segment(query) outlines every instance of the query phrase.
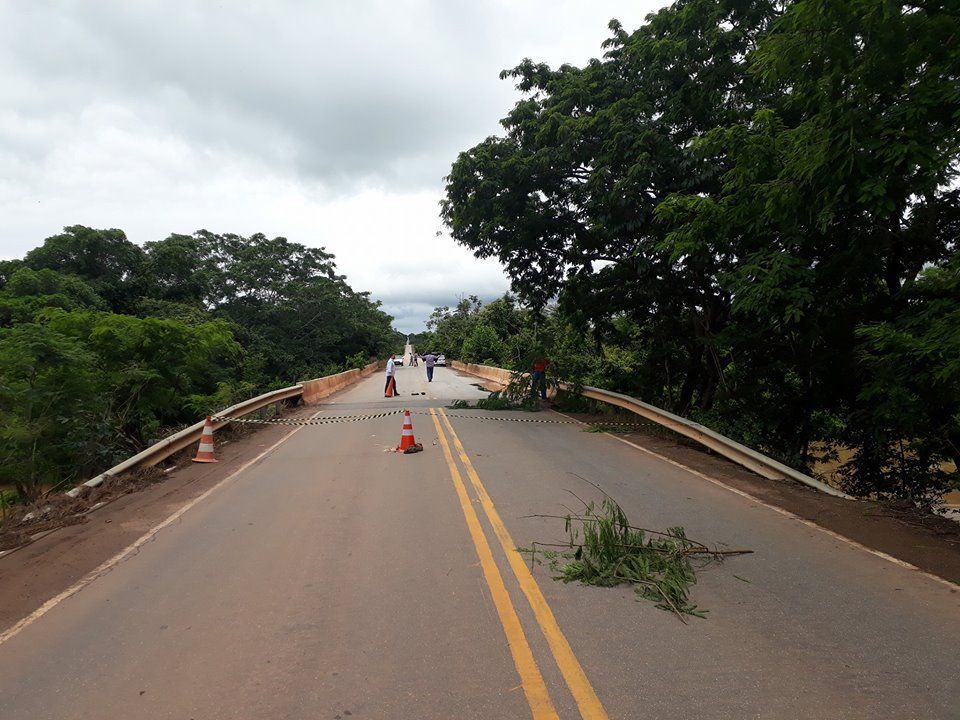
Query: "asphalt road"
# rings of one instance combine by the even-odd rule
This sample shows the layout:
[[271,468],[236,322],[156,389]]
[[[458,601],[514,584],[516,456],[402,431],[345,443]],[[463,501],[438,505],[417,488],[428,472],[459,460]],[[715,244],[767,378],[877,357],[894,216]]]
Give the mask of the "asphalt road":
[[[474,411],[438,410],[455,398],[474,399],[486,394],[445,368],[428,385],[421,366],[398,369],[399,399],[382,399],[383,378],[377,374],[316,408],[328,416],[410,407],[422,453],[404,456],[384,451],[399,442],[402,416],[304,428],[167,525],[124,560],[0,645],[0,716],[5,720],[108,718],[207,720],[215,718],[704,718],[960,718],[960,596],[943,584],[850,545],[605,436],[570,425],[456,418]],[[625,589],[595,589],[554,582],[545,567],[530,568],[511,548],[564,538],[562,522],[525,515],[564,513],[563,506],[599,493],[577,475],[598,484],[622,505],[635,524],[655,528],[681,525],[697,540],[756,550],[701,571],[693,598],[709,615],[684,624]],[[533,419],[563,419],[551,412]]]

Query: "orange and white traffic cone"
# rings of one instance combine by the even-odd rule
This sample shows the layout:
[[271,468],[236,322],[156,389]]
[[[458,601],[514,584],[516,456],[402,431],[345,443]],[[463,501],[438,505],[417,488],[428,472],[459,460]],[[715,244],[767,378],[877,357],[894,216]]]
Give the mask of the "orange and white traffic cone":
[[398,394],[396,391],[394,378],[391,375],[388,380],[387,387],[385,393],[385,397],[392,397]]
[[413,431],[412,420],[409,410],[404,410],[404,418],[401,441],[399,447],[397,448],[399,452],[404,452],[409,448],[414,447],[416,444]]
[[219,461],[215,458],[214,450],[213,430],[214,424],[210,416],[208,416],[205,421],[200,440],[196,457],[193,458],[193,462],[204,463],[215,463]]

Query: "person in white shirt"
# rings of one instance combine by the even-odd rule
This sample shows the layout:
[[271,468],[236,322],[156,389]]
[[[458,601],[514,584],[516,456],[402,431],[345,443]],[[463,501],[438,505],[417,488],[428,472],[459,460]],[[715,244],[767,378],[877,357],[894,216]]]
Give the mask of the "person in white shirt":
[[395,355],[391,355],[386,364],[386,380],[384,392],[386,397],[392,379],[393,383],[393,397],[399,394],[397,390],[395,376],[396,367],[395,364]]

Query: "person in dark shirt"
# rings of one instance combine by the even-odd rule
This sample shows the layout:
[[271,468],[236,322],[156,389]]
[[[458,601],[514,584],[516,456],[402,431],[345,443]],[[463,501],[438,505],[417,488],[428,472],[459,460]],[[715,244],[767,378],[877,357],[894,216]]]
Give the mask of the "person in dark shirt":
[[432,352],[428,352],[423,358],[426,369],[427,378],[428,382],[432,382],[435,364],[436,364],[436,355]]

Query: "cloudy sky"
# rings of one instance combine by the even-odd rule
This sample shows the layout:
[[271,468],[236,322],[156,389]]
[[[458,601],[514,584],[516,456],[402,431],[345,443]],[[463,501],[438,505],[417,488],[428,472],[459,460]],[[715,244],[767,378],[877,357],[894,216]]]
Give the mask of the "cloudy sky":
[[0,258],[19,257],[68,224],[121,228],[137,244],[195,230],[276,235],[333,252],[352,286],[382,300],[402,331],[418,330],[434,305],[452,304],[460,292],[491,298],[509,287],[498,263],[478,260],[439,231],[438,206],[445,174],[458,153],[500,130],[498,122],[520,96],[498,73],[527,57],[556,65],[600,56],[611,17],[633,28],[664,0],[337,0],[207,0],[25,1],[0,4]]

